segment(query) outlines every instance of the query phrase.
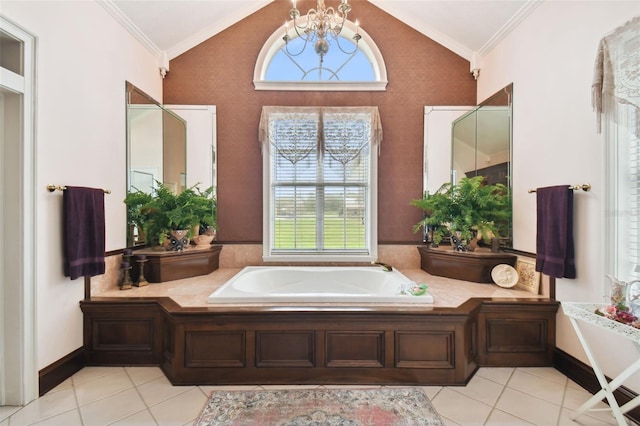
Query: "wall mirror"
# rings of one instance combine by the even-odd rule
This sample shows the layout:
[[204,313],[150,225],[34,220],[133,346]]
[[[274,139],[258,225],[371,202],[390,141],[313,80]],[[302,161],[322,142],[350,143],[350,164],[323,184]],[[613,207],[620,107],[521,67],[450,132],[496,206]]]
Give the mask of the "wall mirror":
[[[512,118],[513,84],[509,84],[480,104],[475,108],[452,122],[451,163],[452,182],[456,182],[462,177],[484,176],[487,184],[503,183],[511,190],[512,164]],[[509,234],[502,242],[502,247],[512,247],[511,223],[509,225]]]
[[[151,193],[155,187],[157,182],[161,182],[178,194],[186,187],[186,122],[176,114],[164,108],[155,100],[131,83],[126,82],[127,168],[127,191],[133,191],[140,190],[147,193]],[[137,230],[134,226],[130,226],[131,219],[127,217],[127,247],[145,244],[139,237]]]

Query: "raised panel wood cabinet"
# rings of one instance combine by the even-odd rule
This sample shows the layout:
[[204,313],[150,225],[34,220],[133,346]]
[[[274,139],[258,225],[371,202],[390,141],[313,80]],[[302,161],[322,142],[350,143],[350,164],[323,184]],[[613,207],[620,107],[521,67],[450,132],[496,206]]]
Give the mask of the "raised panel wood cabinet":
[[120,298],[96,299],[81,302],[85,320],[85,352],[88,365],[160,365],[172,384],[288,384],[292,383],[341,384],[386,384],[459,385],[467,383],[479,366],[551,366],[555,342],[555,317],[559,302],[547,299],[472,299],[457,308],[418,309],[382,308],[366,310],[330,309],[275,311],[268,308],[182,308],[167,298],[133,299]]

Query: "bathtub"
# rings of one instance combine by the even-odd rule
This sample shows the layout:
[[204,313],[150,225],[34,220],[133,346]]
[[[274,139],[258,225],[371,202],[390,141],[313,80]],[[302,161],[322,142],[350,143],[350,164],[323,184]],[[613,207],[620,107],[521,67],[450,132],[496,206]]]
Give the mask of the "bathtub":
[[243,269],[210,295],[207,301],[212,304],[227,303],[232,304],[255,303],[351,303],[402,304],[433,304],[433,297],[428,292],[419,296],[412,295],[402,290],[408,290],[415,284],[395,269],[388,272],[379,267],[316,267],[297,266],[293,267],[259,266],[250,266]]

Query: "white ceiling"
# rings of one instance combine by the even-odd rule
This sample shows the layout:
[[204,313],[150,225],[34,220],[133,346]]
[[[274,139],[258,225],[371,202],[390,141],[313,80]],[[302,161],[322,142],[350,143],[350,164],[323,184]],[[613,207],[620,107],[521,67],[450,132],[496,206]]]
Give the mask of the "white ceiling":
[[[471,62],[473,68],[474,62],[487,52],[543,0],[368,0],[373,4],[463,57]],[[266,0],[97,0],[153,52],[170,60],[216,34],[273,1]],[[357,3],[364,0],[351,0],[353,8],[350,16],[357,18]],[[326,0],[327,7],[340,0]],[[367,22],[361,22],[362,27],[366,30]],[[283,10],[283,22],[288,12]]]

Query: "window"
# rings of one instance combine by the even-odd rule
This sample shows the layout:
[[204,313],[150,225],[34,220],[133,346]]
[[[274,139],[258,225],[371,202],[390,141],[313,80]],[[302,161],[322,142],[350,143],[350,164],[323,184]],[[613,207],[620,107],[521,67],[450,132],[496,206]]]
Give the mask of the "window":
[[593,104],[597,113],[598,125],[604,129],[604,138],[607,149],[607,209],[606,213],[607,229],[606,272],[623,281],[640,280],[640,92],[638,92],[638,66],[637,47],[640,40],[638,29],[640,25],[640,17],[636,17],[622,26],[616,29],[600,40],[597,52],[592,91]]
[[330,46],[328,53],[324,56],[318,55],[310,44],[305,42],[299,37],[292,40],[287,45],[283,45],[272,58],[267,66],[265,80],[270,81],[290,81],[294,80],[305,81],[350,81],[354,82],[375,81],[375,76],[371,63],[362,50],[358,49],[353,41],[340,36],[336,42],[330,39],[327,40]]
[[263,198],[265,215],[264,220],[263,254],[265,260],[289,260],[362,261],[375,260],[377,255],[377,149],[382,133],[377,107],[264,107],[260,127],[263,155],[264,191]]
[[[288,25],[290,38],[288,52],[283,39],[284,31],[282,27],[275,31],[265,43],[257,59],[254,71],[254,85],[256,90],[335,91],[345,90],[352,91],[385,91],[387,82],[386,68],[381,53],[369,35],[361,28],[357,31],[362,36],[354,53],[355,45],[352,41],[356,28],[352,22],[346,21],[338,41],[330,40],[329,51],[321,61],[312,44],[304,46],[304,42],[296,36],[292,23]],[[298,54],[304,47],[304,51]]]
[[607,218],[609,219],[608,238],[611,250],[606,251],[610,257],[607,263],[609,273],[623,281],[631,281],[640,278],[640,135],[634,133],[637,117],[633,114],[626,114],[626,124],[618,124],[611,122],[605,124],[605,132],[607,136],[609,148],[609,175],[608,207]]

